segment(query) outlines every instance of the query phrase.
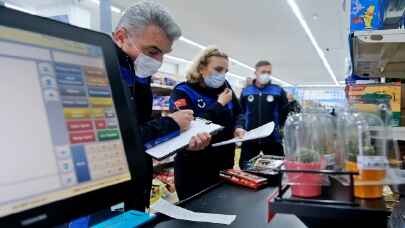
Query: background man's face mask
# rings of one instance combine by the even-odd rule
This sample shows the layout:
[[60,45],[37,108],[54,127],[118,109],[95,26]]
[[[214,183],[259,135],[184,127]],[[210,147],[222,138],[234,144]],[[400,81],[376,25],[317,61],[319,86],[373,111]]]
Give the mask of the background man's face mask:
[[258,81],[259,83],[263,85],[268,84],[271,80],[271,75],[269,74],[261,74],[260,76],[259,74]]

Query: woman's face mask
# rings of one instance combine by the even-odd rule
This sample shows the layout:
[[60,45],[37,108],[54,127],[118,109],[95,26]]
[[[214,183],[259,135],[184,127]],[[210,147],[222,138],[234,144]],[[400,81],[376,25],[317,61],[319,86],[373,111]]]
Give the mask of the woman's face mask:
[[225,82],[225,74],[220,73],[216,72],[213,73],[206,77],[204,77],[204,82],[208,87],[213,88],[218,88],[222,86]]
[[201,73],[203,76],[203,80],[206,86],[212,88],[218,88],[222,86],[225,82],[226,81],[225,76],[225,74],[228,70],[228,60],[223,57],[213,56],[208,59],[208,65],[202,69]]

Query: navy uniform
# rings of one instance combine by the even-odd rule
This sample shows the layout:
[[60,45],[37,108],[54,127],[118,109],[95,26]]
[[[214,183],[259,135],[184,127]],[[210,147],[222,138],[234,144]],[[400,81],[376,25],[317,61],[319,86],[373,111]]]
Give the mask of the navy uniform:
[[[218,96],[228,86],[227,82],[221,87],[217,89],[203,87],[198,83],[183,82],[177,85],[172,92],[170,100],[170,110],[174,111],[178,109],[192,109],[194,112],[194,116],[209,120],[216,124],[224,126],[224,129],[217,134],[212,136],[211,142],[214,143],[233,138],[233,133],[236,128],[241,127],[241,118],[242,118],[240,105],[234,93],[232,99],[228,104],[224,106],[217,102]],[[219,180],[219,171],[225,169],[233,168],[235,144],[218,147],[208,147],[201,151],[187,151],[185,150],[178,152],[175,158],[175,180],[176,188],[179,199],[185,199],[218,182]]]
[[[138,124],[143,143],[147,144],[152,141],[157,140],[168,135],[172,135],[180,132],[180,128],[176,122],[170,117],[164,117],[156,119],[152,119],[152,104],[153,100],[151,88],[151,77],[145,78],[140,78],[135,75],[133,60],[117,46],[116,47],[117,54],[119,60],[121,75],[124,82],[128,87],[129,91],[126,92],[133,102],[132,110],[134,111]],[[146,156],[146,168],[145,179],[140,181],[145,187],[145,201],[146,205],[148,207],[153,176],[153,166],[152,159],[150,156]]]
[[269,83],[262,88],[257,87],[254,80],[252,85],[247,86],[242,92],[241,97],[241,104],[244,116],[244,128],[248,131],[263,125],[272,121],[275,123],[275,128],[273,132],[269,137],[262,139],[245,142],[242,145],[242,149],[240,161],[240,166],[242,169],[246,167],[246,163],[252,158],[258,155],[261,150],[264,154],[284,156],[282,144],[282,139],[280,129],[283,126],[287,116],[286,108],[288,103],[286,93],[280,86]]

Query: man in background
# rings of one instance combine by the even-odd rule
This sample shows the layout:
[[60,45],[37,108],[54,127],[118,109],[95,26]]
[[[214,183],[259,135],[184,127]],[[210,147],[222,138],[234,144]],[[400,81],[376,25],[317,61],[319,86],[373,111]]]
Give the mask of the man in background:
[[244,126],[246,130],[251,130],[258,127],[273,121],[275,124],[275,128],[273,132],[270,136],[262,139],[244,142],[242,145],[240,164],[241,169],[245,169],[248,161],[252,158],[256,156],[261,152],[268,155],[275,155],[282,156],[284,155],[280,130],[284,123],[288,114],[286,109],[288,102],[286,92],[279,86],[271,82],[272,66],[270,62],[266,60],[262,60],[257,63],[255,67],[255,78],[252,83],[243,90],[241,96],[241,101],[242,111],[244,115]]

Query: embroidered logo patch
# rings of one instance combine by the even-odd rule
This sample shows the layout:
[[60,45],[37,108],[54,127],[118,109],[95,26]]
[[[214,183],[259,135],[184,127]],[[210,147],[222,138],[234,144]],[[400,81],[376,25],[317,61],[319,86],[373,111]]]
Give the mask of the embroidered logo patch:
[[248,101],[251,102],[255,101],[254,100],[254,96],[253,95],[249,95],[248,97]]
[[182,98],[184,99],[179,99],[175,101],[175,106],[178,108],[183,107],[187,105],[187,103],[186,99]]
[[273,102],[274,101],[274,97],[272,95],[268,95],[266,99],[268,102]]
[[204,100],[202,99],[198,99],[197,102],[197,106],[202,109],[203,108],[207,107],[206,106],[206,104]]

